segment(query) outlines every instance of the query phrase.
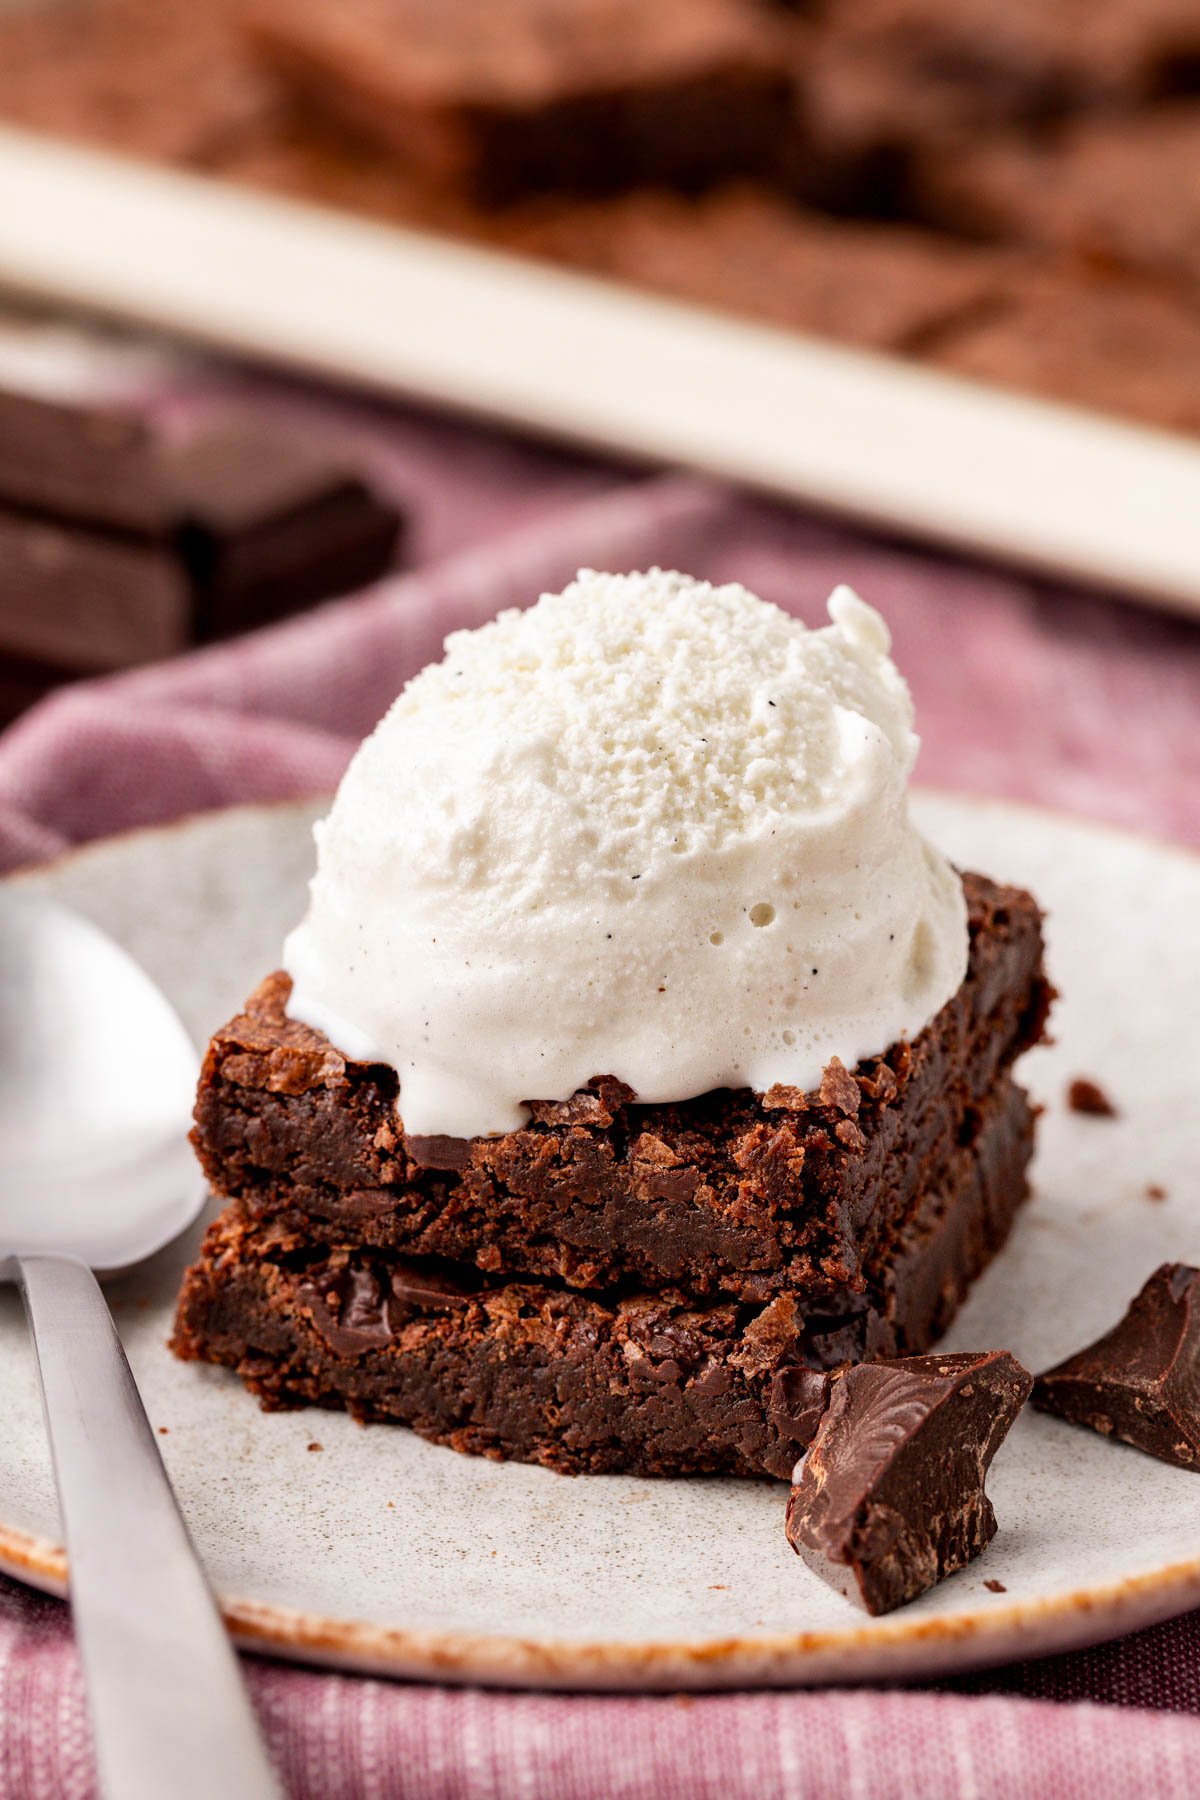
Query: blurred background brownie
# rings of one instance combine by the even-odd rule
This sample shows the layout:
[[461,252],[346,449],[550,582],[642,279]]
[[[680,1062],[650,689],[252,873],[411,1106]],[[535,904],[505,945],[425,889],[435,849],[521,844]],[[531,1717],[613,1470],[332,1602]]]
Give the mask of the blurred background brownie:
[[1101,408],[1131,421],[1200,434],[1200,312],[1154,283],[1117,279],[1097,271],[1078,281],[1040,272],[1014,284],[1006,297],[987,313],[949,329],[932,349],[933,360],[946,371],[1040,393],[1077,406]]
[[789,84],[777,47],[777,25],[750,0],[667,0],[650,8],[635,0],[514,0],[500,8],[488,0],[461,0],[434,7],[421,0],[352,0],[333,9],[317,0],[263,0],[250,12],[250,33],[264,57],[316,105],[361,126],[432,178],[488,199],[507,198],[546,187],[605,192],[645,179],[697,184],[732,173],[768,169],[786,120]]
[[559,207],[512,228],[514,246],[597,274],[769,323],[879,350],[906,351],[920,347],[953,322],[975,316],[1001,287],[1012,260],[980,246],[961,244],[912,227],[860,224],[794,208],[778,197],[737,186],[694,201],[664,192],[648,192],[590,206]]
[[921,188],[925,211],[966,234],[1047,246],[1111,267],[1156,272],[1200,292],[1200,107],[1177,105],[1124,117],[1083,120],[1042,143],[1009,136],[967,148],[955,158],[935,161],[924,175]]
[[962,374],[1193,434],[1200,409],[1200,9],[1193,0],[1020,0],[999,9],[983,0],[689,0],[651,7],[634,0],[522,0],[501,9],[485,0],[350,0],[215,0],[199,10],[172,0],[29,0],[11,18],[0,11],[0,119],[162,160],[362,216],[533,255],[778,326],[937,363]]
[[0,116],[12,123],[191,166],[204,166],[222,147],[260,119],[277,102],[271,85],[245,51],[235,25],[235,0],[207,0],[195,7],[176,0],[56,0],[0,10]]

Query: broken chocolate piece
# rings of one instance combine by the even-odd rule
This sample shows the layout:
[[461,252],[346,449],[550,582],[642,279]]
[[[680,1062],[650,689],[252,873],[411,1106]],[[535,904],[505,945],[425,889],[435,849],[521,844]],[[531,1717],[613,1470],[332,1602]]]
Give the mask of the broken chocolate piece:
[[1097,1117],[1117,1117],[1117,1108],[1099,1084],[1090,1078],[1078,1077],[1070,1082],[1067,1091],[1068,1106],[1074,1112]]
[[1033,1396],[1036,1407],[1105,1435],[1112,1435],[1159,1459],[1190,1470],[1200,1468],[1200,1270],[1182,1263],[1165,1263],[1152,1274],[1117,1325],[1098,1340],[1038,1377]]
[[1029,1395],[1033,1378],[1008,1352],[922,1356],[852,1367],[838,1378],[809,1453],[795,1475],[787,1513],[787,1534],[794,1550],[821,1578],[877,1616],[908,1602],[979,1554],[995,1535],[996,1519],[983,1485],[993,1457]]
[[397,1257],[390,1266],[391,1300],[403,1311],[451,1311],[468,1303],[473,1285],[468,1272],[442,1270],[431,1264]]

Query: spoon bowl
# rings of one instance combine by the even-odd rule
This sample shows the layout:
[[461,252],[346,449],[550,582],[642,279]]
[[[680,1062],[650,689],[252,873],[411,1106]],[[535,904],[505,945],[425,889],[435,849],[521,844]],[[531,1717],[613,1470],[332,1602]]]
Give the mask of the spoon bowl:
[[198,1068],[196,1052],[176,1013],[142,969],[96,927],[58,904],[0,889],[0,1279],[15,1277],[17,1255],[69,1253],[103,1274],[135,1265],[177,1237],[199,1215],[206,1193],[186,1139]]

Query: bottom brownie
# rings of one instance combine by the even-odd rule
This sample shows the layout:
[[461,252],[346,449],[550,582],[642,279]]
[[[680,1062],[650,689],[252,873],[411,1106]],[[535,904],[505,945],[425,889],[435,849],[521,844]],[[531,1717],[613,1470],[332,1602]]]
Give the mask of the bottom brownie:
[[488,1283],[473,1270],[376,1251],[320,1248],[231,1204],[215,1222],[182,1291],[172,1348],[182,1357],[230,1365],[268,1408],[308,1403],[347,1408],[357,1419],[395,1421],[461,1451],[539,1463],[569,1473],[628,1471],[646,1475],[718,1472],[786,1478],[815,1427],[816,1384],[806,1372],[866,1358],[920,1353],[945,1329],[973,1280],[1003,1242],[1024,1196],[1033,1131],[1031,1109],[1022,1090],[1006,1080],[980,1117],[975,1135],[954,1155],[944,1182],[921,1197],[869,1272],[866,1292],[823,1300],[820,1312],[803,1312],[789,1293],[762,1307],[728,1301],[697,1307],[679,1292],[596,1295],[534,1282]]

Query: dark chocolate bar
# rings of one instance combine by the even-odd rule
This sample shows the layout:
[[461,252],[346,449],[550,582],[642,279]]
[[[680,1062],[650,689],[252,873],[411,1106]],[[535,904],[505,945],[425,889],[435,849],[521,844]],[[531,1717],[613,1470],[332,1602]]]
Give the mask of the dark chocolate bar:
[[67,405],[26,394],[0,392],[0,722],[62,679],[117,670],[270,622],[324,598],[359,588],[386,571],[393,559],[401,522],[397,509],[376,494],[335,449],[236,418],[201,429],[180,442],[165,441],[140,417],[119,410]]

